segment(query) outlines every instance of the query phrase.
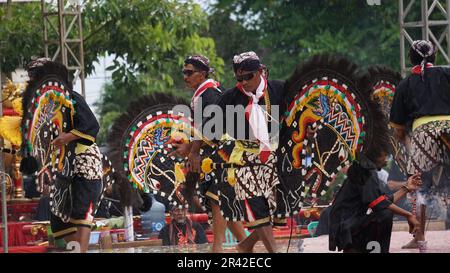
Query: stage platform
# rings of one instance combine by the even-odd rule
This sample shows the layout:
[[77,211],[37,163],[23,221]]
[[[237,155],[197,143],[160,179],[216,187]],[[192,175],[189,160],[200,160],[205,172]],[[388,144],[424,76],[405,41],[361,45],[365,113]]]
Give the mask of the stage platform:
[[[289,250],[288,252],[289,239],[279,239],[277,242],[279,248],[279,252],[284,253],[314,253],[340,253],[338,252],[333,252],[328,250],[328,235],[324,235],[313,238],[292,238],[290,242]],[[192,252],[197,253],[208,253],[211,248],[211,244],[206,244],[202,245],[192,245],[187,247],[169,246],[155,246],[147,247],[125,248],[118,248],[110,250],[90,250],[91,253],[176,253],[188,253]],[[440,230],[438,231],[428,231],[426,235],[428,243],[428,253],[450,253],[450,230]],[[419,249],[402,249],[401,247],[412,239],[412,235],[407,232],[403,231],[393,231],[391,239],[391,253],[419,253]],[[255,248],[255,253],[266,253],[265,249],[261,242],[258,242]],[[224,251],[228,253],[236,253],[235,246],[225,246]]]

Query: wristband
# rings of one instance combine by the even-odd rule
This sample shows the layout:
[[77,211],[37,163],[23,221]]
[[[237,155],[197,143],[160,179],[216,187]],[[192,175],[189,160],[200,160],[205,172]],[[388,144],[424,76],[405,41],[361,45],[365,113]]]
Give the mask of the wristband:
[[402,185],[401,187],[407,190],[408,193],[412,191],[412,190],[409,189],[406,185]]

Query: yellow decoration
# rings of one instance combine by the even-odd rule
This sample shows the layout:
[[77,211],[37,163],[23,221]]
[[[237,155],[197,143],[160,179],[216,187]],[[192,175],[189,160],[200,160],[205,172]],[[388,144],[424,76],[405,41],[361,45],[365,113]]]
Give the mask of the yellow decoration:
[[90,145],[86,145],[79,143],[77,143],[75,149],[75,154],[78,155],[79,155],[86,152],[90,147]]
[[189,142],[188,136],[185,134],[179,131],[175,131],[175,130],[171,132],[171,139],[175,141],[176,142],[182,143],[186,143]]
[[23,116],[22,103],[22,98],[17,98],[12,101],[12,105],[14,112],[15,112],[21,116]]
[[246,151],[250,153],[257,154],[259,154],[259,148],[254,149],[250,148],[245,148],[241,141],[236,141],[232,152],[230,156],[229,163],[233,163],[239,165],[243,165],[244,163],[242,162],[243,154]]
[[[73,126],[74,107],[71,100],[66,99],[65,94],[60,94],[55,91],[49,91],[47,96],[42,96],[39,102],[38,109],[34,110],[41,114],[44,105],[48,104],[49,100],[58,102],[58,109],[53,109],[54,115],[51,121],[52,123],[59,124],[62,128],[62,124],[63,118],[62,113],[58,111],[60,107],[64,106],[70,109],[71,113],[71,123]],[[30,128],[34,128],[34,127],[39,119],[39,115],[35,115]],[[33,130],[31,136],[31,143],[34,143],[36,131]]]
[[205,158],[202,162],[201,168],[202,172],[208,174],[212,172],[213,166],[213,162],[211,158]]
[[176,183],[184,183],[186,180],[185,175],[182,169],[183,165],[179,163],[176,163],[175,166],[175,175]]
[[2,91],[2,96],[3,106],[9,108],[13,107],[12,106],[12,102],[16,99],[21,97],[22,92],[25,88],[26,84],[15,84],[10,80],[8,78],[6,85],[3,86]]
[[227,171],[227,179],[228,183],[232,186],[234,186],[236,182],[235,169],[233,168],[228,168]]
[[5,139],[9,141],[15,146],[20,146],[22,142],[20,126],[22,118],[17,116],[6,116],[1,118],[0,119],[0,136]]

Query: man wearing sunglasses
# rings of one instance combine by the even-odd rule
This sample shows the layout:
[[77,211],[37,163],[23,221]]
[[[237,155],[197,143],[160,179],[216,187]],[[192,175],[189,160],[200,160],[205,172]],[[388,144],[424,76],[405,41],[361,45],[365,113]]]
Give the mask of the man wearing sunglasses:
[[[186,86],[194,91],[191,101],[191,109],[194,113],[198,111],[203,112],[206,106],[213,104],[219,98],[222,93],[219,83],[208,77],[214,70],[210,67],[208,58],[201,55],[194,55],[185,59],[184,66],[182,72]],[[218,189],[216,184],[212,180],[201,183],[200,188],[207,200],[205,205],[212,215],[212,222],[214,238],[211,252],[218,253],[223,251],[222,246],[225,237],[225,233],[227,226],[239,241],[245,240],[246,236],[242,222],[227,222],[222,216],[219,205]],[[190,171],[195,172],[200,172],[200,166],[201,158],[199,152],[204,141],[198,140],[194,140],[193,142],[181,144],[172,144],[177,149],[172,153],[181,156],[188,157],[188,163]],[[195,124],[196,129],[201,129],[201,124]]]
[[[268,252],[276,252],[276,245],[272,230],[272,216],[276,208],[275,200],[276,188],[279,183],[276,167],[276,157],[274,144],[269,135],[269,128],[279,128],[280,121],[279,116],[285,107],[284,96],[285,90],[283,81],[267,80],[267,70],[261,63],[256,53],[252,52],[246,52],[234,57],[233,62],[233,68],[237,83],[235,87],[226,91],[216,103],[221,108],[223,113],[228,113],[227,107],[245,108],[245,115],[224,115],[224,124],[234,124],[233,131],[229,131],[233,126],[226,126],[226,133],[234,139],[242,140],[252,140],[259,143],[259,154],[247,154],[245,151],[242,157],[243,162],[255,163],[257,165],[234,169],[236,181],[234,185],[236,199],[229,202],[238,202],[243,211],[243,216],[249,229],[254,229],[251,235],[239,243],[237,247],[241,252],[252,252],[254,244],[261,239]],[[244,132],[237,128],[245,128]],[[231,219],[230,215],[223,215]],[[279,111],[274,110],[279,106]]]
[[[220,83],[214,80],[209,78],[209,75],[214,72],[214,69],[209,66],[209,59],[201,55],[194,55],[186,58],[184,62],[184,66],[182,71],[184,82],[188,88],[194,91],[190,105],[192,112],[201,111],[202,113],[206,106],[214,103],[218,99],[222,92],[220,88]],[[184,144],[176,144],[172,145],[177,149],[172,153],[184,157],[189,156],[190,169],[195,172],[199,172],[199,169],[194,167],[200,164],[201,159],[199,155],[190,153],[192,146],[195,142]],[[199,142],[197,146],[201,146],[202,142]],[[198,130],[199,124],[195,124]]]

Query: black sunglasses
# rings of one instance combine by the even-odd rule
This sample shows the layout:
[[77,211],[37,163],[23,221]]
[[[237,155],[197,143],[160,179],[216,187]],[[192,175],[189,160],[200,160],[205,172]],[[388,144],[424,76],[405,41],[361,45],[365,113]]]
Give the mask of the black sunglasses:
[[194,70],[185,69],[183,70],[182,71],[182,72],[184,75],[189,77],[193,75],[195,73],[200,71]]
[[255,72],[250,72],[252,73],[248,73],[243,75],[236,75],[236,79],[238,82],[247,81],[251,80],[254,76]]

